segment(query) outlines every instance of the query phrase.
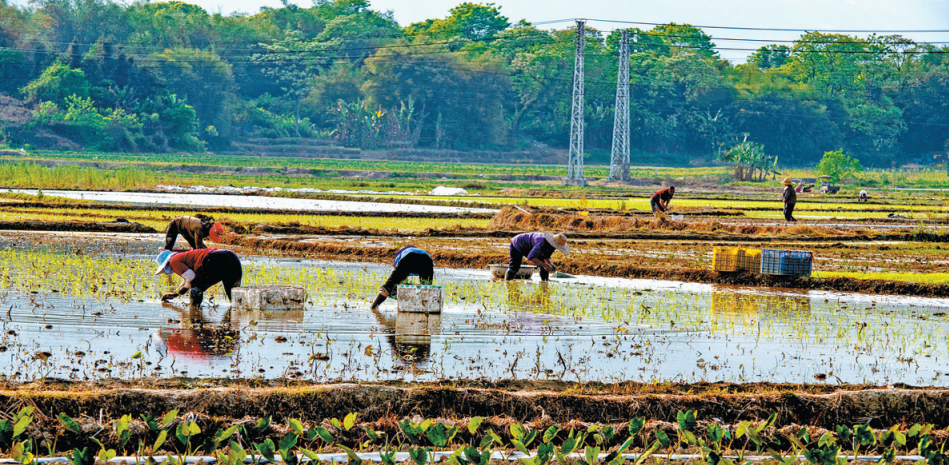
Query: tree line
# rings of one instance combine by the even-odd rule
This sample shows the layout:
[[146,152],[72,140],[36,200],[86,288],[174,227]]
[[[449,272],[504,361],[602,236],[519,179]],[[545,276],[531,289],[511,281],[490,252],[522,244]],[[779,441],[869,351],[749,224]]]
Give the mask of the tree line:
[[[19,100],[30,110],[28,118],[5,119],[0,130],[8,146],[66,139],[86,148],[108,151],[224,151],[241,138],[324,138],[345,146],[369,149],[440,148],[463,150],[522,150],[540,146],[563,148],[568,144],[575,31],[571,23],[550,30],[522,21],[514,24],[493,4],[461,3],[446,17],[400,26],[389,12],[374,11],[367,0],[317,0],[312,7],[264,7],[256,14],[216,15],[184,2],[151,3],[141,0],[125,5],[109,0],[35,0],[23,8],[0,0],[0,94]],[[824,152],[842,149],[872,168],[928,159],[945,152],[949,131],[949,47],[915,42],[900,35],[859,36],[808,31],[789,43],[764,45],[737,66],[720,57],[712,36],[690,25],[666,24],[646,29],[630,28],[631,138],[634,156],[678,160],[723,158],[740,143],[753,143],[783,166],[814,165]],[[611,143],[620,30],[603,31],[586,27],[586,145],[589,157],[608,160]]]

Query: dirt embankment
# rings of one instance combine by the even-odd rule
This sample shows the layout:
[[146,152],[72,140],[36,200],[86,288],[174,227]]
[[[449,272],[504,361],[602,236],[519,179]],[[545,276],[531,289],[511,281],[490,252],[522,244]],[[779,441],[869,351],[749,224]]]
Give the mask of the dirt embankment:
[[126,233],[155,233],[160,232],[155,229],[138,223],[130,222],[99,222],[77,221],[50,221],[28,220],[21,220],[17,221],[0,221],[0,230],[46,231],[73,232],[103,232]]
[[850,425],[868,423],[880,429],[896,424],[933,423],[937,429],[949,426],[949,391],[938,389],[899,389],[848,387],[820,389],[786,386],[773,390],[742,392],[741,386],[722,383],[711,385],[715,389],[660,393],[650,392],[649,385],[625,384],[618,387],[628,392],[596,393],[573,383],[546,383],[555,389],[510,390],[497,387],[469,387],[454,385],[405,386],[386,384],[322,384],[279,387],[216,387],[196,389],[98,388],[87,390],[0,390],[0,403],[5,411],[13,411],[25,404],[37,407],[38,428],[45,422],[55,423],[55,416],[61,412],[75,418],[101,418],[104,425],[128,413],[137,419],[142,415],[159,415],[174,409],[193,414],[203,422],[230,421],[269,416],[275,419],[294,418],[307,422],[319,422],[329,418],[341,418],[351,412],[357,413],[360,421],[382,423],[405,417],[438,418],[456,421],[482,415],[496,431],[506,431],[509,423],[516,420],[540,429],[555,424],[566,425],[622,423],[640,415],[656,422],[675,423],[677,411],[695,410],[697,419],[706,420],[717,419],[727,425],[746,420],[763,420],[773,413],[778,413],[777,425],[799,424],[828,428],[843,424]]
[[[558,261],[558,269],[566,273],[608,277],[667,280],[703,283],[755,286],[896,295],[908,295],[930,297],[949,297],[949,284],[918,283],[880,280],[867,280],[843,277],[827,278],[793,277],[765,275],[753,273],[720,273],[705,269],[669,268],[647,268],[631,262],[594,260],[579,260],[566,258]],[[252,252],[278,251],[291,255],[298,255],[348,261],[371,261],[388,262],[396,251],[398,247],[379,247],[345,244],[319,243],[228,235],[222,237],[222,243],[247,249]],[[480,269],[494,263],[507,263],[509,256],[501,253],[466,253],[453,250],[428,250],[439,267]]]

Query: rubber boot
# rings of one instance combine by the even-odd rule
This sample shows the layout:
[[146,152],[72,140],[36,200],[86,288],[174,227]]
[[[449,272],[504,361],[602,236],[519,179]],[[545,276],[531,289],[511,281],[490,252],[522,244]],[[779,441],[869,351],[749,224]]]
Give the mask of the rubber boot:
[[372,310],[378,310],[379,306],[382,303],[386,300],[388,296],[380,292],[376,297],[374,301],[372,302],[371,307]]
[[504,279],[506,281],[511,281],[515,278],[516,273],[509,269],[508,269],[505,274]]

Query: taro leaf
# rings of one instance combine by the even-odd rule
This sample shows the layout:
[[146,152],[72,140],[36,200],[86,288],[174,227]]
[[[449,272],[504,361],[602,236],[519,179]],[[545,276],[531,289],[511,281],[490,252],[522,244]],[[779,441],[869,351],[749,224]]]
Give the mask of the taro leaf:
[[526,455],[530,455],[530,452],[524,444],[520,441],[516,439],[512,439],[511,442],[517,450],[525,454]]
[[564,455],[568,455],[575,451],[578,445],[577,439],[574,436],[570,435],[564,441],[561,446],[561,450],[560,452]]
[[352,412],[347,414],[343,421],[343,426],[346,431],[349,431],[355,425],[356,417],[356,413]]
[[595,447],[587,446],[585,450],[585,454],[586,462],[590,465],[596,464],[600,451],[600,447]]
[[598,424],[597,424],[593,424],[589,426],[587,430],[587,433],[591,433],[599,430],[603,426]]
[[114,426],[115,432],[119,440],[120,447],[124,448],[130,437],[131,432],[128,428],[130,424],[131,420],[131,415],[127,414],[115,422]]
[[934,428],[934,424],[924,424],[921,429],[919,433],[921,435],[929,434],[932,429]]
[[316,428],[311,426],[306,432],[304,436],[307,441],[311,441],[315,440],[318,435]]
[[854,427],[854,437],[861,445],[866,446],[876,445],[876,438],[872,430],[869,425],[858,425]]
[[555,449],[554,451],[555,457],[559,465],[568,465],[567,459],[566,459],[565,455],[566,455]]
[[542,443],[546,444],[550,443],[556,437],[560,430],[557,426],[553,425],[548,428],[544,433],[542,439]]
[[230,441],[228,447],[228,465],[235,465],[242,464],[247,457],[247,453],[239,444],[234,441]]
[[409,448],[409,454],[412,460],[418,465],[424,465],[427,463],[428,457],[426,450],[423,448]]
[[[467,446],[462,449],[465,456],[467,460],[473,464],[480,464],[482,455],[478,449],[472,446]],[[490,451],[486,454],[490,455]]]
[[759,433],[767,428],[773,426],[777,419],[777,413],[772,413],[766,421],[766,422],[756,428],[755,427],[755,431]]
[[319,457],[316,453],[312,451],[301,447],[298,449],[302,455],[309,459],[313,464],[317,464],[321,463],[321,459]]
[[841,443],[850,443],[852,438],[852,433],[850,427],[846,425],[837,425],[836,428],[837,437]]
[[321,426],[317,426],[315,429],[317,435],[325,442],[329,444],[333,442],[333,438],[331,433],[325,428]]
[[606,441],[610,441],[613,437],[615,434],[615,430],[613,426],[604,426],[601,431],[603,436]]
[[77,434],[81,433],[81,428],[77,422],[68,416],[63,413],[59,413],[56,418],[63,426],[67,431]]
[[14,442],[11,447],[10,452],[10,456],[16,461],[24,465],[30,465],[34,460],[33,454],[29,450],[29,446],[28,441],[24,441],[22,442]]
[[279,455],[282,460],[284,465],[298,465],[299,461],[298,455],[288,450],[280,449],[278,451]]
[[302,424],[299,420],[291,418],[287,420],[289,427],[299,435],[302,435],[304,432],[304,428]]
[[189,434],[189,430],[184,422],[178,424],[178,426],[175,431],[176,436],[179,441],[183,445],[187,445],[190,440],[191,435]]
[[158,431],[160,428],[160,426],[156,420],[152,415],[148,414],[141,414],[140,416],[145,423],[148,427],[150,431]]
[[368,427],[363,427],[364,430],[367,435],[371,441],[375,441],[379,439],[379,435],[378,432],[367,426]]
[[895,448],[886,448],[881,458],[878,463],[887,464],[892,463],[895,459]]
[[13,430],[13,437],[15,438],[21,435],[32,421],[34,419],[30,416],[24,416],[18,419],[14,425]]
[[900,431],[899,432],[898,426],[894,426],[891,430],[893,434],[894,440],[895,443],[901,446],[906,446],[906,435]]
[[28,406],[21,408],[14,417],[14,420],[18,420],[24,417],[31,415],[35,408],[35,407],[31,406]]
[[836,440],[831,432],[827,432],[822,435],[818,442],[818,447],[827,447],[832,446],[836,444]]
[[233,425],[224,430],[219,430],[214,436],[214,443],[219,444],[227,440],[237,431],[238,425]]
[[288,451],[294,447],[297,443],[298,439],[298,435],[294,432],[289,432],[280,440],[278,450],[281,451]]
[[161,427],[167,427],[175,420],[177,416],[179,411],[175,409],[166,413],[166,414],[161,420]]
[[668,435],[664,432],[661,430],[656,430],[655,435],[657,439],[662,446],[663,448],[668,447],[670,443],[670,439]]
[[271,439],[267,438],[264,442],[260,443],[254,444],[254,446],[262,456],[270,462],[274,462],[274,458],[275,446]]
[[152,451],[157,451],[163,445],[166,440],[168,432],[167,430],[162,430],[159,434],[153,446]]
[[469,422],[467,426],[468,430],[470,434],[475,434],[483,421],[483,417],[478,416],[472,418]]
[[449,431],[443,423],[436,423],[428,429],[427,436],[430,442],[437,447],[445,447],[451,439]]
[[922,425],[921,425],[917,423],[912,426],[907,432],[906,436],[912,438],[910,437],[914,437],[918,434],[919,434],[922,429]]
[[739,423],[736,429],[736,438],[740,438],[745,435],[746,435],[748,431],[750,426],[750,422],[746,420]]
[[527,433],[526,429],[519,423],[514,422],[510,425],[509,429],[513,438],[518,440],[522,440]]
[[723,429],[716,424],[710,424],[707,429],[708,436],[712,443],[716,444],[720,444],[723,438]]
[[654,441],[646,450],[642,452],[634,463],[634,465],[641,465],[660,448],[660,441]]
[[554,448],[554,444],[543,443],[538,446],[536,458],[539,465],[544,465],[548,464],[553,456]]
[[70,453],[65,454],[67,459],[71,465],[94,465],[96,460],[95,454],[91,448],[76,448]]
[[271,423],[271,417],[267,416],[268,417],[263,417],[259,419],[256,425],[258,432],[262,433],[267,430]]
[[97,457],[99,461],[107,462],[114,458],[117,454],[114,449],[105,450],[107,449],[103,449],[99,451],[99,452]]
[[380,460],[383,465],[396,465],[394,458],[396,451],[394,450],[389,452],[380,451]]
[[532,430],[522,437],[522,441],[526,446],[530,446],[530,445],[539,435],[539,434],[536,430]]
[[424,432],[433,424],[433,420],[431,419],[425,419],[419,426],[419,427],[423,433]]
[[632,444],[635,438],[636,437],[630,437],[615,451],[619,454],[621,454],[627,451]]
[[520,457],[519,459],[518,457],[518,462],[522,465],[538,465],[540,464],[536,462],[534,458],[524,457]]
[[398,423],[400,428],[409,441],[414,445],[418,445],[420,441],[420,437],[422,433],[421,429],[416,425],[407,419],[402,420],[404,421]]
[[360,465],[363,461],[355,454],[353,450],[343,445],[338,446],[345,451],[347,455],[348,459],[348,464],[353,465]]
[[695,414],[694,410],[689,410],[685,412],[678,411],[677,416],[677,422],[681,431],[691,431],[695,426],[697,422],[696,421]]
[[644,429],[645,423],[645,417],[634,417],[629,424],[629,433],[634,436],[640,433]]
[[331,418],[330,421],[331,425],[335,427],[337,429],[342,429],[342,425],[338,419],[336,418]]

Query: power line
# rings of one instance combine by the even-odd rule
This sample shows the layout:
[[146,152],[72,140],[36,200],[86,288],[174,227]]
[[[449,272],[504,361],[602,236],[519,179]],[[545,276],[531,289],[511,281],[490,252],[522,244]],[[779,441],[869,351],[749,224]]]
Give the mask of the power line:
[[[949,33],[949,30],[871,30],[847,29],[796,28],[771,28],[749,27],[725,26],[691,25],[693,24],[676,24],[679,25],[686,25],[702,29],[744,30],[757,31],[788,32],[816,32],[839,33],[884,33],[888,34],[897,33]],[[670,25],[670,23],[655,23],[614,20],[592,19],[586,19],[592,21],[608,23],[645,25],[654,26],[663,26]]]

